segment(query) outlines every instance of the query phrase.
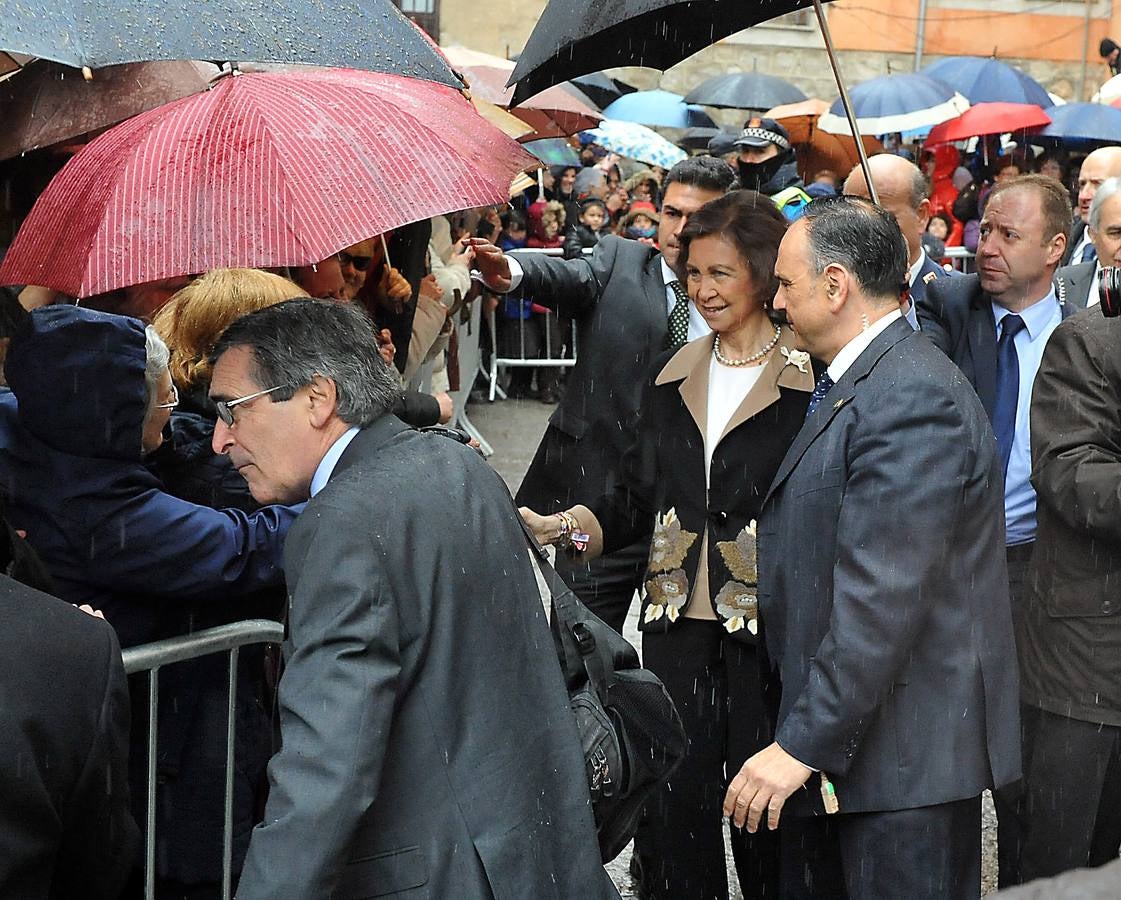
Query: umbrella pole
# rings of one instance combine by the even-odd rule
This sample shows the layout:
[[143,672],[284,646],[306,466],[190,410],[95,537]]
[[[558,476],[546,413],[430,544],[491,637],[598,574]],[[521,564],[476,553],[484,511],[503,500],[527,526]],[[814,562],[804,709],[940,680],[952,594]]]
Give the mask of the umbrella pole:
[[823,9],[821,0],[813,0],[813,5],[831,65],[854,140],[861,165],[872,201],[878,204],[878,195],[872,179],[868,158],[861,136],[849,95],[840,69],[828,24]]

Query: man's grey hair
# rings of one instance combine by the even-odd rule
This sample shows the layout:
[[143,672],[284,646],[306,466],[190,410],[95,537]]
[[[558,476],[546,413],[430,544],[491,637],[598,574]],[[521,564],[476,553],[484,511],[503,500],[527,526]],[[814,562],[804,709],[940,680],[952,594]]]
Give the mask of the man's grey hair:
[[1121,178],[1112,177],[1103,181],[1097,190],[1090,206],[1088,225],[1096,232],[1100,231],[1101,212],[1103,204],[1121,191]]
[[876,300],[898,300],[905,285],[909,256],[908,248],[895,216],[863,198],[842,195],[815,200],[807,206],[802,218],[806,225],[810,256],[815,274],[822,274],[828,265],[839,264],[854,277],[867,297]]
[[910,163],[909,200],[911,208],[917,211],[922,202],[930,198],[932,187],[931,182],[917,165]]
[[146,325],[145,330],[145,351],[146,355],[145,372],[146,400],[146,418],[151,415],[154,407],[159,401],[158,395],[159,383],[163,375],[168,369],[170,357],[169,348],[152,325]]
[[349,425],[363,427],[370,424],[393,407],[401,395],[400,377],[380,356],[374,324],[360,307],[349,303],[301,298],[280,303],[248,314],[231,324],[218,340],[211,354],[212,366],[228,349],[247,347],[253,354],[252,374],[260,390],[281,387],[270,396],[275,401],[290,399],[299,389],[312,383],[318,375],[333,381],[336,388],[336,414]]

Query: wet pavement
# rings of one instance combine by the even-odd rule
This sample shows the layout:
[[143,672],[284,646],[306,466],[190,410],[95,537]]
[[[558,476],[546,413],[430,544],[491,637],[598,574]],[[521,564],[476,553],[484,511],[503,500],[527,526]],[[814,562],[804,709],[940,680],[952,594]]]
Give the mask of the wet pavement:
[[[496,451],[489,461],[514,493],[528,467],[554,407],[529,399],[471,403],[467,411],[470,419]],[[991,800],[987,794],[984,799],[982,819],[982,887],[985,894],[996,890],[996,822]],[[633,900],[637,897],[627,870],[631,852],[627,849],[607,867],[624,900]],[[637,604],[633,604],[625,629],[625,635],[641,652],[641,639],[637,629]],[[729,873],[729,885],[737,884],[730,849],[726,846],[726,861]],[[733,889],[729,900],[739,900],[742,896],[738,889]]]

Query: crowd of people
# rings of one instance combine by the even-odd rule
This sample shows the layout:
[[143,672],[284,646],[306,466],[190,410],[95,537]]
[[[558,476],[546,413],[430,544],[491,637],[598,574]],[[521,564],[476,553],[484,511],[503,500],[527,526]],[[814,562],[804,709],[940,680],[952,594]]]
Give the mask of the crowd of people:
[[[643,662],[666,686],[690,740],[684,762],[644,805],[629,866],[641,897],[657,900],[728,898],[724,827],[745,898],[973,898],[981,891],[981,794],[992,789],[999,823],[999,886],[1032,897],[1032,881],[1092,865],[1121,878],[1121,664],[1117,496],[1121,495],[1119,325],[1096,307],[1121,257],[1121,147],[1098,148],[1079,160],[984,145],[969,159],[952,146],[872,156],[867,171],[803,173],[783,123],[753,116],[734,139],[673,166],[624,172],[617,157],[586,144],[579,166],[556,167],[506,207],[461,211],[372,236],[311,265],[280,270],[222,269],[75,299],[33,285],[1,290],[0,485],[9,691],[22,722],[9,736],[5,813],[27,852],[0,860],[0,894],[24,897],[142,897],[144,874],[139,831],[154,797],[156,896],[177,899],[221,896],[228,681],[224,657],[202,657],[160,671],[155,786],[147,783],[149,681],[125,678],[119,650],[251,617],[285,623],[284,648],[247,647],[238,658],[232,860],[238,897],[617,897],[599,850],[583,756],[521,523],[557,551],[556,569],[589,608],[620,633],[637,594]],[[579,335],[574,365],[515,368],[508,393],[556,405],[516,498],[450,423],[476,375],[457,364],[460,313],[477,301],[496,317],[492,353],[546,359]],[[976,252],[968,274],[945,258],[954,245]]]

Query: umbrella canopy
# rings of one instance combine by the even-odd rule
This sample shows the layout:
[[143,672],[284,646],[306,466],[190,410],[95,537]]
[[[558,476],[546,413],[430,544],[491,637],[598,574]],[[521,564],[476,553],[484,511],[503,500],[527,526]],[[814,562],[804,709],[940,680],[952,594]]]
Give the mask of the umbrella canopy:
[[1041,128],[1051,123],[1052,118],[1037,105],[1013,103],[981,103],[973,106],[960,116],[936,125],[930,132],[926,140],[927,144],[948,143],[986,135],[1007,133]]
[[811,0],[740,0],[731,4],[717,0],[618,0],[606,4],[599,0],[550,0],[520,56],[514,74],[517,100],[530,96],[551,84],[611,66],[642,66],[665,69],[731,34],[767,20],[809,6]]
[[1045,88],[1021,70],[994,58],[955,56],[942,59],[923,68],[922,73],[945,83],[967,98],[971,104],[1001,102],[1036,105],[1042,108],[1050,107],[1052,102]]
[[1051,108],[1048,112],[1052,122],[1039,132],[1027,137],[1029,143],[1043,145],[1061,144],[1072,148],[1087,149],[1094,147],[1121,143],[1121,110],[1109,105],[1090,103],[1072,103]]
[[727,108],[751,110],[765,110],[781,104],[789,104],[807,100],[806,95],[794,85],[780,78],[759,72],[738,72],[711,77],[691,90],[684,98],[686,103],[700,104],[718,108]]
[[740,128],[695,127],[687,129],[676,143],[681,147],[688,150],[707,150],[711,140],[719,135],[723,135],[730,141],[734,140],[740,133]]
[[625,94],[603,110],[604,118],[620,121],[636,122],[643,125],[679,128],[700,127],[715,127],[712,118],[699,107],[687,105],[681,95],[661,90],[650,90]]
[[1117,75],[1105,82],[1098,91],[1091,97],[1091,102],[1112,104],[1121,99],[1121,75]]
[[625,94],[634,92],[636,88],[620,80],[612,78],[601,72],[594,72],[574,78],[569,81],[582,91],[601,109]]
[[645,126],[637,123],[604,119],[597,128],[581,134],[610,151],[625,157],[667,169],[687,157],[686,152]]
[[134,284],[223,267],[266,267],[314,263],[355,242],[414,221],[457,209],[504,202],[515,174],[538,164],[527,152],[480,117],[460,92],[443,86],[395,76],[343,70],[311,70],[306,72],[246,74],[221,78],[208,91],[141,114],[104,133],[71,159],[39,198],[0,267],[0,283],[35,283],[79,297]]
[[[937,80],[921,74],[894,74],[871,79],[852,88],[851,97],[858,125],[862,133],[879,135],[906,131],[937,124],[960,115],[969,107],[969,102],[952,88]],[[821,118],[819,124],[822,130],[843,134],[852,133],[839,98]]]
[[0,132],[0,160],[104,128],[155,107],[202,91],[219,71],[216,65],[199,62],[161,62],[125,64],[100,70],[92,81],[86,81],[77,70],[40,59],[26,66],[18,77],[0,81],[0,117],[5,127]]
[[522,146],[531,153],[539,160],[549,166],[574,166],[578,168],[582,166],[579,154],[566,140],[559,138],[525,141]]
[[344,9],[331,0],[177,0],[161,4],[146,0],[6,0],[0,8],[0,50],[15,51],[77,67],[100,68],[123,63],[162,60],[274,61],[354,68],[405,75],[457,87],[460,83],[438,51],[389,0],[348,0]]
[[[859,153],[854,138],[848,134],[835,134],[824,131],[818,125],[819,118],[828,107],[824,100],[810,99],[799,103],[782,105],[767,111],[764,116],[777,120],[786,128],[796,152],[799,173],[807,181],[823,169],[831,170],[843,178],[859,161]],[[871,135],[861,135],[861,141],[868,156],[884,151],[881,142]]]
[[807,117],[812,117],[815,123],[824,114],[829,111],[830,103],[816,98],[810,98],[800,102],[785,104],[773,107],[764,113],[765,117],[777,120],[796,119]]

